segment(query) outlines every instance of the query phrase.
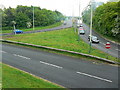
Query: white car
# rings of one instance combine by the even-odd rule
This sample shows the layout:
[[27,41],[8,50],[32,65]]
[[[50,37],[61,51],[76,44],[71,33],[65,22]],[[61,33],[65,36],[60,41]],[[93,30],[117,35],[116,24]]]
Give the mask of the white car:
[[[91,39],[92,43],[99,43],[99,39],[95,36],[91,36]],[[90,36],[89,34],[88,39],[90,42]]]
[[85,34],[85,30],[79,30],[79,34],[83,34],[84,35]]

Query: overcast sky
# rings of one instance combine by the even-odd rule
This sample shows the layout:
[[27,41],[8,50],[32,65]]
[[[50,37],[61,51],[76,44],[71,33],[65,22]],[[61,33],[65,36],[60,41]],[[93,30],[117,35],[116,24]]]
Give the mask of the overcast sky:
[[[3,6],[4,4],[4,7],[8,8],[9,6],[13,8],[14,8],[18,5],[25,5],[29,6],[33,5],[34,6],[38,6],[42,8],[45,8],[51,10],[56,10],[60,11],[63,15],[70,16],[72,16],[73,15],[73,11],[74,12],[74,16],[79,16],[79,1],[80,1],[81,8],[80,6],[81,10],[81,11],[87,6],[90,0],[4,0],[0,0],[0,6]],[[104,2],[108,0],[95,0],[98,1],[102,1]]]

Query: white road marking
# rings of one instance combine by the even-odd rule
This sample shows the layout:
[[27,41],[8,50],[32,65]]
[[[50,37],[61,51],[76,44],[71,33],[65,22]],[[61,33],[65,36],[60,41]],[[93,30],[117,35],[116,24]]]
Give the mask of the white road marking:
[[115,49],[115,50],[120,51],[119,49]]
[[2,53],[6,53],[8,52],[2,51],[0,51]]
[[30,58],[23,56],[15,54],[12,55],[16,56],[21,57],[21,58],[30,59]]
[[64,68],[53,64],[52,64],[41,61],[40,62],[40,63],[45,64],[51,66],[58,68],[62,68],[60,69]]
[[107,44],[105,44],[101,42],[100,41],[101,44],[105,45]]
[[113,81],[99,77],[88,74],[80,72],[76,72],[79,74],[87,76],[101,80],[106,81],[111,83]]

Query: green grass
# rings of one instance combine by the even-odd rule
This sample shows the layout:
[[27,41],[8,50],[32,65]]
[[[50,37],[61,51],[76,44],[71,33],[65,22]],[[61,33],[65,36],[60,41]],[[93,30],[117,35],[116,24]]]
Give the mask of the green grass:
[[[81,40],[79,41],[81,42],[78,42],[78,38],[77,33],[75,34],[73,29],[71,28],[67,28],[69,29],[65,29],[57,31],[43,32],[39,33],[23,34],[16,35],[12,36],[9,36],[3,37],[4,39],[16,41],[20,42],[29,43],[33,44],[46,46],[51,47],[62,49],[73,51],[83,53],[89,54],[89,46],[88,44]],[[90,54],[96,56],[103,57],[101,58],[106,58],[108,55],[108,59],[115,61],[118,61],[118,59],[109,55],[108,54],[101,51],[95,48],[92,48],[92,52]]]
[[2,87],[2,66],[0,61],[0,90]]
[[[57,23],[56,23],[52,25],[47,26],[35,27],[34,30],[39,30],[51,28],[59,26],[63,23],[59,22]],[[12,30],[2,30],[2,33],[12,33],[14,31]],[[22,30],[25,32],[26,31],[32,31],[33,29],[34,28],[30,28],[28,29],[19,29]]]
[[50,82],[37,77],[33,76],[29,74],[19,70],[12,67],[6,66],[8,65],[2,64],[0,64],[1,65],[2,65],[2,76],[3,74],[2,81],[2,88],[53,88],[51,89],[59,88],[63,88],[64,90],[64,88],[56,84],[54,84]]

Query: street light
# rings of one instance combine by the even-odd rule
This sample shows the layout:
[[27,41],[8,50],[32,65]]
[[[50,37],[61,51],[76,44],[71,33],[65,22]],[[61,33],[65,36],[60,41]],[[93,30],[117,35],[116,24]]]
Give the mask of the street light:
[[[80,0],[79,1],[79,17],[78,24],[80,24]],[[78,41],[80,41],[80,39],[79,28],[78,29]]]
[[91,20],[90,25],[90,47],[89,54],[91,51],[91,47],[92,43],[91,45],[92,41],[91,39],[92,37],[92,0],[91,1],[91,6],[90,4],[91,8],[91,15],[90,22]]

